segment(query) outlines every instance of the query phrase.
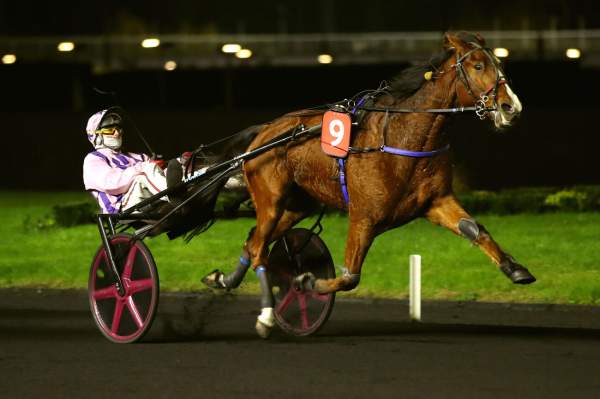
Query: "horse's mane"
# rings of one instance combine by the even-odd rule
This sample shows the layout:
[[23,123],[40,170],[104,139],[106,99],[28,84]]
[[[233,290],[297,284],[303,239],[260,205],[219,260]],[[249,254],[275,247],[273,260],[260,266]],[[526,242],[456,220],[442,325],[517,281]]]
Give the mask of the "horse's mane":
[[451,49],[445,49],[433,55],[432,55],[428,61],[419,63],[403,70],[395,77],[390,82],[390,91],[392,95],[398,99],[404,99],[414,94],[426,81],[424,74],[428,71],[435,71],[440,68],[441,64],[447,60],[453,52]]
[[[444,49],[434,55],[426,62],[422,62],[407,68],[400,72],[390,83],[390,91],[395,98],[404,99],[415,93],[425,82],[424,74],[428,71],[435,71],[454,53],[453,49]],[[461,31],[452,33],[465,43],[476,43],[480,45],[485,44],[481,36],[469,32]]]

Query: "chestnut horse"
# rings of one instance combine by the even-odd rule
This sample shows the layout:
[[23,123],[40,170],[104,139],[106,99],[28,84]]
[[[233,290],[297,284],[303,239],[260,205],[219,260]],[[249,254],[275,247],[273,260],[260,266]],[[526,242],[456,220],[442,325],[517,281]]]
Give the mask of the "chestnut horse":
[[[205,278],[204,282],[213,287],[230,288],[238,285],[250,264],[259,276],[268,265],[268,246],[302,219],[314,212],[318,202],[339,209],[347,209],[349,225],[344,262],[345,269],[341,276],[328,279],[317,279],[311,275],[300,276],[300,284],[321,293],[353,289],[359,284],[362,265],[371,243],[377,235],[422,216],[475,243],[513,283],[526,284],[533,283],[536,279],[497,244],[483,226],[475,221],[460,205],[452,189],[452,166],[449,152],[441,152],[429,157],[400,156],[379,151],[351,153],[346,162],[348,205],[341,190],[337,160],[325,154],[317,137],[309,137],[279,147],[244,162],[243,171],[248,190],[256,209],[256,226],[244,246],[245,253],[237,270],[226,276],[217,271]],[[380,148],[383,142],[389,147],[422,152],[436,151],[448,145],[449,139],[443,129],[450,114],[435,110],[479,106],[478,116],[492,120],[498,130],[509,126],[522,110],[521,103],[509,86],[498,61],[479,35],[462,32],[445,34],[442,52],[433,57],[428,64],[409,68],[400,74],[383,93],[375,97],[370,107],[364,106],[364,117],[353,133],[351,145],[356,148]],[[255,149],[295,126],[310,127],[321,123],[323,112],[306,111],[286,115],[262,127],[247,149]],[[270,294],[263,291],[263,313],[258,317],[257,328],[259,335],[266,336],[273,323]],[[393,112],[400,108],[431,112]]]

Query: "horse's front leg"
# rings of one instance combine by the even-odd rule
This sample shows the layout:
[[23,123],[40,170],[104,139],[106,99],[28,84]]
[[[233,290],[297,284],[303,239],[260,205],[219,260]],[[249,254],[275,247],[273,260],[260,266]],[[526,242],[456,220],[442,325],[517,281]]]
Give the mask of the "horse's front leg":
[[313,286],[315,291],[322,293],[326,293],[351,290],[359,284],[361,273],[362,264],[375,236],[372,221],[365,219],[351,220],[349,226],[347,242],[345,254],[345,266],[342,270],[342,276],[331,279],[316,279],[312,276],[302,275],[298,277],[298,281],[305,286]]
[[519,264],[507,253],[502,250],[483,226],[475,221],[461,206],[454,195],[450,195],[435,199],[425,216],[433,223],[446,227],[455,233],[468,239],[481,248],[483,252],[487,255],[512,282],[518,284],[530,284],[537,280],[526,268]]

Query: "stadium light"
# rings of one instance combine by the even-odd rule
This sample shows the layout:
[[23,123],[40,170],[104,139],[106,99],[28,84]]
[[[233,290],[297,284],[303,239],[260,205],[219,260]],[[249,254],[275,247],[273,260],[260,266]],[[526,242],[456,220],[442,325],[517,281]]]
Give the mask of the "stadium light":
[[144,48],[155,48],[159,46],[160,44],[160,40],[157,38],[147,38],[142,41],[141,46]]
[[244,59],[250,58],[252,55],[252,51],[248,49],[241,49],[235,53],[235,55],[237,58]]
[[567,58],[572,59],[577,59],[581,57],[581,52],[579,49],[575,48],[568,48],[565,53]]
[[76,45],[72,42],[62,42],[57,45],[58,52],[70,52],[74,50],[75,46]]
[[497,47],[499,48],[495,48],[493,52],[496,57],[503,58],[508,57],[509,53],[509,50],[505,48]]
[[14,64],[16,61],[16,55],[12,54],[5,54],[2,58],[2,63],[5,64]]
[[229,53],[231,54],[239,52],[242,48],[240,44],[232,43],[227,43],[229,44],[224,44],[221,49],[222,52],[225,53]]
[[333,62],[333,58],[331,55],[327,54],[320,54],[317,58],[318,62],[321,64],[329,64]]
[[177,64],[175,61],[171,60],[170,60],[166,62],[165,61],[164,68],[167,71],[172,71],[176,69],[177,68]]

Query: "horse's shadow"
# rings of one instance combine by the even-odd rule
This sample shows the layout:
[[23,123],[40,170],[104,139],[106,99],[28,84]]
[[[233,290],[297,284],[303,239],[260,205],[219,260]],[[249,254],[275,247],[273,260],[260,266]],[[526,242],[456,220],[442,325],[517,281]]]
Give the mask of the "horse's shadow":
[[[316,334],[306,337],[298,337],[287,334],[276,326],[273,330],[268,342],[275,345],[292,343],[313,345],[328,344],[334,341],[355,344],[365,340],[374,341],[402,341],[418,343],[448,345],[456,342],[449,338],[476,336],[508,336],[524,338],[533,338],[574,335],[599,339],[600,331],[499,325],[467,324],[446,324],[427,322],[412,322],[407,317],[395,314],[380,320],[360,315],[352,315],[348,309],[343,309],[336,318],[335,311],[332,316]],[[258,312],[253,301],[240,301],[234,296],[217,295],[208,300],[199,300],[189,297],[177,302],[178,312],[168,311],[158,312],[152,328],[143,341],[147,343],[212,342],[258,342],[262,341],[256,334],[254,326]]]

